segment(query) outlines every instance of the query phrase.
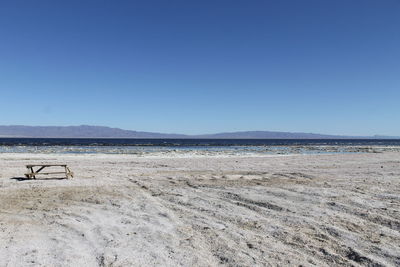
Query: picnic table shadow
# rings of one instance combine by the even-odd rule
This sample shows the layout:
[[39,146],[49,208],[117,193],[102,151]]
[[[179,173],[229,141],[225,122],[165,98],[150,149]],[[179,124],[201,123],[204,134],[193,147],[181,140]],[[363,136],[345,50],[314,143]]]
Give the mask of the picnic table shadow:
[[27,181],[42,180],[40,181],[49,180],[67,180],[67,178],[65,177],[56,177],[40,178],[36,178],[36,179],[24,177],[14,177],[10,178],[11,180],[22,181]]

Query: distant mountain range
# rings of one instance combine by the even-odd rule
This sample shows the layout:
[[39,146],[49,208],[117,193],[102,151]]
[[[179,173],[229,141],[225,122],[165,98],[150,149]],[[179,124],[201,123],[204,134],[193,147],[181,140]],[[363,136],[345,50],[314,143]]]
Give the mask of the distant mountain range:
[[212,134],[198,135],[170,134],[126,130],[101,126],[90,126],[86,125],[76,126],[29,126],[13,125],[11,126],[0,126],[0,137],[41,138],[199,138],[222,139],[348,139],[352,138],[385,139],[400,138],[400,137],[378,136],[351,136],[329,135],[309,133],[265,131],[254,131],[232,132]]

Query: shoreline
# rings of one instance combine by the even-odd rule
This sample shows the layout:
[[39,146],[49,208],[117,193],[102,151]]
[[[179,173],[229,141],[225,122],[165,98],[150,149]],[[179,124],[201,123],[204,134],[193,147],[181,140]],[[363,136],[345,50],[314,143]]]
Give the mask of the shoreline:
[[208,146],[178,147],[138,146],[129,147],[125,146],[49,146],[0,146],[0,154],[46,154],[50,155],[54,154],[65,155],[90,155],[94,154],[115,155],[128,155],[140,157],[173,157],[177,158],[182,157],[222,157],[226,156],[231,157],[254,156],[289,155],[298,154],[303,155],[326,154],[372,153],[400,152],[400,146],[381,145],[371,146],[339,145],[336,146],[330,145],[274,146],[226,146],[222,147]]

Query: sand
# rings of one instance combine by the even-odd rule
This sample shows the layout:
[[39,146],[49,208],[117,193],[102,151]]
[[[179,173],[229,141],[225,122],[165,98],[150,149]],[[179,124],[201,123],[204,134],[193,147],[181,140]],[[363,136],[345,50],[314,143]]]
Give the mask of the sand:
[[[400,266],[400,152],[314,155],[282,155],[259,157],[141,157],[130,155],[0,154],[0,266],[301,266]],[[26,171],[24,165],[34,163],[67,163],[77,176],[73,179],[51,179],[25,180],[20,179]]]

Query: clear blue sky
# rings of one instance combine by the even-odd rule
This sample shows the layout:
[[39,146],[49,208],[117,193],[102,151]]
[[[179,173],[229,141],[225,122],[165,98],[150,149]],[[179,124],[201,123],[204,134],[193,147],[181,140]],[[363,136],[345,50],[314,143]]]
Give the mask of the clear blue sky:
[[400,135],[400,0],[311,0],[237,1],[233,0],[191,1],[151,1],[83,1],[17,1],[0,1],[0,125],[22,124],[27,125],[100,125],[146,131],[190,133],[207,133],[246,130],[272,130],[361,135],[379,134]]

